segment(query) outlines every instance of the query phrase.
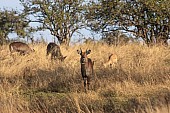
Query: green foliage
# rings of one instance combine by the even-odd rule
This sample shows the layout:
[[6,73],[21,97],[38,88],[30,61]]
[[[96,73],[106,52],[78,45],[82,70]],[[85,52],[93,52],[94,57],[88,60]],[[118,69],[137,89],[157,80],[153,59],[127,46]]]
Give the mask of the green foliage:
[[6,11],[0,11],[0,38],[1,36],[0,40],[0,44],[2,44],[6,42],[8,38],[8,34],[14,32],[18,34],[20,36],[24,36],[22,37],[26,36],[25,28],[29,25],[28,24],[25,20],[24,22],[24,18],[23,15],[18,13],[19,12],[13,11],[15,10],[10,11],[4,10]]
[[135,38],[133,38],[124,34],[122,33],[124,32],[118,31],[114,31],[112,32],[107,32],[103,34],[102,40],[108,44],[109,45],[113,45],[117,46],[118,45],[125,45],[131,42],[137,42],[137,39]]
[[[88,7],[90,8],[87,10],[86,17],[88,24],[88,26],[93,30],[97,31],[101,31],[102,33],[119,30],[125,30],[125,31],[133,33],[136,37],[140,37],[148,44],[155,43],[162,43],[167,44],[167,41],[169,37],[170,31],[170,19],[169,21],[170,15],[170,2],[166,0],[128,0],[130,1],[122,0],[107,1],[103,0],[99,0],[96,2],[92,2]],[[131,27],[135,27],[132,30]]]
[[59,0],[55,0],[50,2],[49,0],[36,0],[28,1],[20,0],[26,10],[25,9],[25,13],[32,15],[35,15],[33,16],[37,19],[35,21],[31,20],[29,21],[33,22],[37,22],[42,24],[43,25],[39,27],[38,30],[47,29],[51,32],[52,35],[56,36],[60,44],[64,43],[64,44],[68,45],[71,37],[75,31],[82,28],[83,26],[83,18],[82,13],[84,10],[84,8],[82,4],[83,0],[81,0],[69,1],[65,0],[62,2]]

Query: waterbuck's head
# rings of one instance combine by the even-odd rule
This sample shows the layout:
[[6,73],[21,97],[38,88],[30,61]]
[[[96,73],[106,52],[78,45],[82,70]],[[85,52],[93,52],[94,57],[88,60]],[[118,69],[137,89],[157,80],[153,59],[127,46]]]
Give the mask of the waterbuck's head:
[[60,56],[58,59],[63,62],[67,56]]
[[82,65],[83,64],[84,64],[88,62],[88,59],[87,55],[91,53],[91,50],[87,50],[87,48],[85,52],[84,53],[80,47],[80,50],[77,50],[77,53],[81,55],[80,61]]

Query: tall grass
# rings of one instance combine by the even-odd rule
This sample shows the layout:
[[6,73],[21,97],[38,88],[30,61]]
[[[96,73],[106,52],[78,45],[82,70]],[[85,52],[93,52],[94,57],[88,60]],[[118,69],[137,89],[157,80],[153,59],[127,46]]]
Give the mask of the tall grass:
[[[165,111],[163,112],[168,112],[169,108],[170,96],[170,47],[158,46],[148,47],[135,44],[131,44],[120,46],[109,46],[104,44],[97,43],[93,44],[84,44],[67,47],[62,46],[61,50],[64,56],[67,55],[67,57],[63,63],[59,63],[56,61],[51,61],[50,56],[46,57],[46,44],[40,44],[34,45],[35,52],[29,55],[21,56],[15,54],[11,56],[8,49],[8,45],[0,47],[0,94],[0,112],[4,113],[25,112],[44,112],[48,113],[59,112],[73,112],[82,113],[86,112],[101,113],[113,112],[117,113],[134,112],[146,112],[151,113]],[[79,61],[80,57],[75,50],[80,48],[83,50],[90,49],[93,51],[87,56],[94,60],[94,67],[95,73],[92,79],[91,90],[86,94],[83,89],[83,83],[80,71],[80,63]],[[118,56],[118,62],[114,69],[106,68],[102,64],[106,62],[108,57],[111,53],[116,53]]]

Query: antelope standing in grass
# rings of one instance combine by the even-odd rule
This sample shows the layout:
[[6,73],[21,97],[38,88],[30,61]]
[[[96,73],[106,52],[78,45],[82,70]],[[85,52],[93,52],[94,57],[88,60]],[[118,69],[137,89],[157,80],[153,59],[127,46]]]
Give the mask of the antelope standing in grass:
[[112,54],[110,55],[109,56],[108,61],[103,64],[105,68],[108,66],[111,68],[115,67],[118,60],[117,55],[116,54]]
[[64,56],[64,58],[61,52],[60,47],[56,44],[52,42],[50,42],[47,46],[46,52],[47,51],[46,57],[47,56],[50,54],[51,54],[51,60],[55,59],[59,59],[60,61],[64,61],[64,59],[68,56]]
[[12,42],[11,44],[10,42],[9,49],[12,55],[13,52],[19,52],[21,56],[22,55],[28,54],[34,51],[36,50],[30,48],[26,43],[20,42]]
[[[84,52],[83,53],[80,47],[80,50],[77,50],[77,53],[80,54],[81,58],[80,57],[81,70],[81,74],[84,81],[84,89],[86,93],[88,88],[89,91],[89,89],[91,80],[93,73],[93,67],[94,61],[93,63],[91,59],[86,56],[89,54],[90,54],[91,50],[87,50]],[[87,89],[86,87],[87,85]]]

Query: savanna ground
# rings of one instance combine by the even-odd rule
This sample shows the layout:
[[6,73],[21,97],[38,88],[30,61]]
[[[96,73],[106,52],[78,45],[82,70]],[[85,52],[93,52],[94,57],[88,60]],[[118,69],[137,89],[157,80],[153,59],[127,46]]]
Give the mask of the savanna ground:
[[[32,46],[35,50],[35,52],[25,56],[20,56],[16,54],[12,57],[9,52],[8,45],[0,46],[0,113],[52,113],[91,113],[139,113],[143,112],[150,113],[169,113],[170,101],[170,48],[162,46],[154,46],[150,47],[133,44],[118,46],[110,46],[98,43],[76,45],[68,47],[60,47],[64,56],[67,55],[64,63],[59,63],[50,61],[50,57],[46,57],[46,44],[40,44],[42,43]],[[83,86],[83,82],[80,71],[80,55],[77,54],[77,51],[80,47],[84,50],[88,48],[92,50],[91,54],[89,56],[94,62],[95,75],[92,79],[91,90],[84,94]],[[115,68],[112,69],[103,67],[102,63],[106,61],[110,53],[116,53],[118,56],[118,62]]]

